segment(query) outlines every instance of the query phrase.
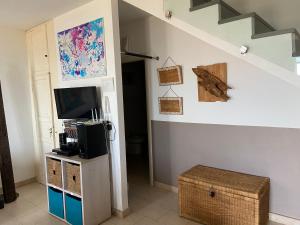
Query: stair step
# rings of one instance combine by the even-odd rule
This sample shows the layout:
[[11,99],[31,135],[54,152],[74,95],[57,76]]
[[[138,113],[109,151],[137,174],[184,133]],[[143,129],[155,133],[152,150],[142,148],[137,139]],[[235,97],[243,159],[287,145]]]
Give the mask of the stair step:
[[258,34],[256,34],[252,35],[252,39],[257,39],[267,37],[281,35],[291,33],[298,33],[296,29],[292,28],[291,29],[279,30],[269,32]]
[[211,0],[191,0],[191,8],[201,5],[211,2]]
[[191,5],[190,12],[194,11],[208,7],[214,5],[219,4],[220,6],[220,19],[225,19],[236,16],[240,15],[240,13],[223,1],[221,0],[192,0]]
[[233,8],[229,5],[223,1],[220,1],[221,8],[221,12],[220,19],[223,20],[221,19],[226,19],[241,15],[241,13],[240,13]]
[[252,17],[254,20],[254,24],[253,35],[255,35],[273,31],[275,31],[275,28],[274,28],[258,15],[255,13],[247,13],[249,14],[244,14],[236,16],[229,18],[223,19],[219,21],[219,24],[223,24],[232,22]]
[[[300,51],[296,52],[294,52],[293,55],[293,57],[300,57]],[[300,61],[300,60],[299,59],[299,61]]]
[[191,12],[194,11],[202,9],[216,4],[220,4],[221,0],[201,0],[195,1],[197,0],[192,0],[191,6],[190,9]]
[[300,56],[300,35],[296,29],[295,28],[291,28],[289,29],[273,31],[259,34],[256,34],[252,35],[252,39],[257,39],[269,37],[281,35],[288,34],[293,34],[293,40],[292,38],[293,44],[293,57],[297,57]]
[[[299,57],[300,55],[300,36],[297,30],[296,29],[293,37],[294,41],[293,48],[293,57]],[[297,60],[299,60],[298,58]]]

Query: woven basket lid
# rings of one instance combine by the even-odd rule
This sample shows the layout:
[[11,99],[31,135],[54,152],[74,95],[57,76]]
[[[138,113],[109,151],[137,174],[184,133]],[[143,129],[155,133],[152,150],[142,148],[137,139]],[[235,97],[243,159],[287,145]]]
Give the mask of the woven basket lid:
[[179,178],[179,182],[182,181],[195,184],[203,185],[213,189],[243,196],[256,199],[259,199],[261,195],[264,191],[265,187],[269,187],[270,178],[262,177],[252,175],[244,174],[236,172],[219,169],[198,165],[189,170],[182,174]]

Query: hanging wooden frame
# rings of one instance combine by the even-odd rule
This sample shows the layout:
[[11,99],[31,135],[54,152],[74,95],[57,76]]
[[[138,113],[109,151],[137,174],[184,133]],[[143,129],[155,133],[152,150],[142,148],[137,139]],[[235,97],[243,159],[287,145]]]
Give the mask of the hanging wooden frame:
[[183,115],[183,98],[181,97],[160,97],[159,100],[159,106],[160,114],[171,115]]
[[174,65],[176,66],[166,67],[165,67],[157,69],[158,73],[159,85],[162,86],[176,85],[183,84],[182,67],[179,65]]

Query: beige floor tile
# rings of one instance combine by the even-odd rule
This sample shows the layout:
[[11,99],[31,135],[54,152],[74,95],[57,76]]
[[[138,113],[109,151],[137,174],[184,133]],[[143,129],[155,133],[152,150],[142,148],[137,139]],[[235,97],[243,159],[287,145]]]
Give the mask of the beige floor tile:
[[268,225],[283,225],[272,221],[270,221]]
[[23,198],[18,198],[15,202],[8,204],[5,205],[5,210],[10,217],[16,218],[20,217],[24,215],[34,213],[39,208],[32,203],[28,201]]
[[31,214],[26,215],[19,219],[22,223],[22,225],[64,225],[65,223],[56,218],[55,218],[47,213],[47,211],[41,209]]
[[186,225],[190,223],[191,222],[178,216],[178,214],[172,211],[169,211],[169,212],[159,219],[158,222],[162,225],[170,225],[168,224],[177,225]]
[[[104,224],[109,225],[134,225],[134,221],[130,219],[130,217],[129,216],[125,218],[121,219],[123,218],[119,218],[114,216]],[[134,214],[129,215],[131,216]]]
[[144,217],[142,218],[133,225],[160,225],[159,222],[146,217]]
[[[147,183],[147,178],[142,181],[135,177],[130,185],[129,194],[129,204],[131,213],[128,217],[121,219],[114,216],[102,225],[198,225],[200,224],[178,217],[178,199],[177,194],[156,188],[150,187]],[[46,188],[40,184],[35,183],[17,189],[20,196],[16,202],[6,205],[4,209],[0,211],[0,225],[63,225],[65,223],[51,216],[47,212],[47,195]],[[271,221],[268,225],[281,225]]]
[[168,209],[161,207],[159,204],[155,203],[151,203],[139,211],[137,212],[139,213],[145,217],[149,218],[156,221],[160,219],[162,217],[167,213],[168,213]]

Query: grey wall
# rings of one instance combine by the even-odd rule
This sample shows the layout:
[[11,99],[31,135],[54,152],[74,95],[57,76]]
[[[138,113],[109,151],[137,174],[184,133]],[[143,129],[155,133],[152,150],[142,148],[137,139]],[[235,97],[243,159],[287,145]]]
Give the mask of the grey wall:
[[184,123],[152,121],[154,165],[154,173],[156,181],[171,185],[177,186],[177,177],[183,172],[193,166],[199,164],[253,174],[256,175],[271,177],[271,212],[295,218],[300,220],[300,129],[274,128],[220,125],[212,125]]

